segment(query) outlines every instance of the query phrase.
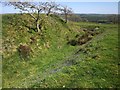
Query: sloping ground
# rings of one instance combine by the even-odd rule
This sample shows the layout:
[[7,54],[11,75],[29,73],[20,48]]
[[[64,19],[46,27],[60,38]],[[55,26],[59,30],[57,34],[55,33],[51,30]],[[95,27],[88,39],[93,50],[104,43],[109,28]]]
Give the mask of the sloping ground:
[[66,58],[65,58],[63,62],[58,62],[58,63],[54,65],[57,66],[55,69],[47,71],[47,75],[46,73],[45,76],[42,80],[37,78],[34,82],[35,84],[31,86],[34,87],[59,87],[80,88],[117,88],[119,87],[118,70],[118,41],[117,30],[117,26],[102,26],[105,28],[105,32],[100,35],[96,36],[93,40],[84,45],[79,47],[79,49],[75,50],[71,55]]
[[[70,22],[66,25],[61,19],[56,16],[52,17],[47,17],[47,18],[43,16],[43,20],[47,22],[43,24],[43,29],[46,36],[43,38],[39,37],[36,33],[27,31],[26,28],[22,30],[26,30],[24,31],[16,31],[17,27],[16,28],[12,27],[12,25],[10,30],[7,29],[11,26],[6,22],[4,20],[3,27],[3,36],[4,40],[7,40],[7,38],[14,39],[15,41],[14,45],[17,47],[21,42],[23,43],[28,42],[29,38],[32,36],[36,36],[38,40],[37,45],[38,43],[38,47],[36,49],[36,44],[34,45],[30,45],[34,51],[33,56],[30,60],[25,61],[20,59],[16,51],[12,54],[4,56],[3,61],[3,86],[4,88],[9,87],[23,87],[21,88],[28,87],[35,87],[46,88],[48,87],[53,88],[64,87],[79,88],[83,88],[108,87],[114,87],[114,88],[119,86],[118,79],[118,51],[117,53],[118,47],[118,38],[117,33],[118,35],[118,29],[116,25],[100,25],[93,23],[76,23]],[[78,34],[82,35],[84,34],[82,30],[82,28],[84,28],[90,26],[95,26],[95,25],[99,26],[104,30],[103,33],[99,34],[95,36],[89,41],[82,45],[72,46],[67,44],[68,40],[77,39],[74,37]],[[44,44],[49,41],[50,46],[49,48]],[[16,39],[12,36],[16,35]],[[12,32],[16,34],[11,34]],[[29,21],[31,20],[26,20]]]
[[[77,47],[68,47],[66,37],[67,36],[70,38],[72,38],[78,31],[80,27],[75,25],[74,27],[73,23],[65,24],[59,17],[55,16],[54,17],[52,16],[47,17],[43,15],[41,16],[43,19],[42,29],[44,34],[44,36],[40,36],[39,33],[34,32],[34,30],[30,29],[29,29],[24,25],[28,24],[27,26],[34,28],[34,22],[26,15],[3,15],[2,24],[3,22],[3,32],[2,30],[3,35],[2,39],[3,39],[3,63],[3,87],[16,87],[21,86],[17,84],[22,82],[20,81],[23,80],[27,78],[28,77],[36,75],[36,73],[42,73],[46,67],[47,68],[51,63],[55,63],[57,59],[58,60],[61,60],[73,50]],[[17,49],[19,47],[20,43],[29,45],[32,48],[33,52],[30,59],[28,60],[21,60],[21,58],[19,56]],[[36,42],[32,44],[30,44],[30,38],[33,37],[36,39]],[[72,30],[72,34],[71,32]]]

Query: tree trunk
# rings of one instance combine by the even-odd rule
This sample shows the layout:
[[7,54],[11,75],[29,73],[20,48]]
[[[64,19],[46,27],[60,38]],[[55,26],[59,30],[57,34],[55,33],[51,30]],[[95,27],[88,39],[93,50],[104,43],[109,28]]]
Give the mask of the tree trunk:
[[40,32],[39,23],[36,24],[37,30],[37,32]]
[[67,14],[65,14],[65,23],[67,23]]
[[36,23],[37,32],[40,32],[42,35],[41,26],[38,20]]
[[51,8],[50,8],[47,13],[47,17],[50,13],[51,11]]

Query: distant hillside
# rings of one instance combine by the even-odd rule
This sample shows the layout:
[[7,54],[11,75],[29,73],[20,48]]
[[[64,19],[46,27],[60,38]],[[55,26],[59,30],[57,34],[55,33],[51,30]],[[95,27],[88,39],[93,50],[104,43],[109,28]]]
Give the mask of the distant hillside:
[[91,22],[97,22],[100,23],[98,22],[105,23],[117,23],[118,19],[118,16],[115,14],[75,14],[81,17],[82,19],[86,19]]

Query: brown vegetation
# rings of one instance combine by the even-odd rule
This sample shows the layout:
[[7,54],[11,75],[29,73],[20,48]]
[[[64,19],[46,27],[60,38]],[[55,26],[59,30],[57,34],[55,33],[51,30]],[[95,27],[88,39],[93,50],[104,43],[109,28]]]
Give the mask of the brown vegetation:
[[19,55],[21,59],[29,59],[30,55],[31,50],[32,51],[30,47],[27,45],[20,45],[18,48]]

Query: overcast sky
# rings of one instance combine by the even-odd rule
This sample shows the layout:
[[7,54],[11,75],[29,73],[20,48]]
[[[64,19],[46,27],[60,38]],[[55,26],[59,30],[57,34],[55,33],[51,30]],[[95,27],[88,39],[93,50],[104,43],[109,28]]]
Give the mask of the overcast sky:
[[[81,15],[81,13],[88,14],[94,14],[92,13],[97,14],[118,14],[118,2],[116,2],[113,0],[115,2],[113,2],[110,0],[110,2],[76,2],[78,1],[74,2],[73,1],[71,2],[59,2],[60,4],[65,5],[72,8],[75,14],[76,13],[80,13]],[[2,7],[0,11],[0,13],[18,13],[19,11],[20,10],[15,10],[13,7],[9,6],[3,6],[5,7],[1,6]]]

